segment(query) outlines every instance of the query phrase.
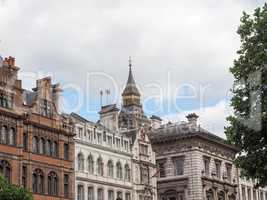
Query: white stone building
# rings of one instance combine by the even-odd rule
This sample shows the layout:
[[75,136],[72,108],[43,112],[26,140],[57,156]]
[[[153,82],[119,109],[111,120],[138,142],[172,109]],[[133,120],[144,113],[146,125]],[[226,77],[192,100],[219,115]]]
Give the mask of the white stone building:
[[156,179],[154,175],[157,171],[155,161],[155,156],[147,133],[151,125],[152,119],[148,119],[144,114],[140,98],[140,94],[135,84],[130,63],[129,70],[129,77],[125,88],[122,94],[123,102],[122,106],[120,110],[114,104],[101,107],[99,122],[95,123],[89,121],[76,114],[71,114],[72,122],[74,123],[76,136],[75,139],[75,153],[76,159],[75,163],[76,191],[76,200],[83,200],[157,200]]
[[81,200],[109,200],[120,199],[131,200],[133,195],[132,170],[132,156],[129,139],[118,132],[112,132],[98,123],[93,123],[86,120],[75,114],[72,114],[73,121],[75,124],[75,130],[76,134],[75,141],[75,155],[76,159],[75,164],[76,190],[76,199]]

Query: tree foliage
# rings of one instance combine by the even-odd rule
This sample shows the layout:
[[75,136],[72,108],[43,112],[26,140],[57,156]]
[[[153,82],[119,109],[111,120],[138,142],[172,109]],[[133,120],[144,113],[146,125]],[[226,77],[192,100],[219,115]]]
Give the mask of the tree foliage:
[[0,175],[0,199],[3,200],[33,200],[32,194],[27,191],[23,188],[19,186],[8,184],[4,178]]
[[267,186],[267,114],[267,58],[267,2],[264,6],[255,10],[253,15],[250,15],[244,12],[237,33],[239,34],[241,41],[241,48],[237,51],[238,56],[230,70],[234,77],[234,85],[232,90],[233,96],[231,100],[231,105],[234,110],[234,114],[228,117],[229,126],[225,128],[228,141],[241,149],[241,150],[236,160],[236,165],[242,169],[242,175],[247,177],[256,179],[258,182],[258,186]]

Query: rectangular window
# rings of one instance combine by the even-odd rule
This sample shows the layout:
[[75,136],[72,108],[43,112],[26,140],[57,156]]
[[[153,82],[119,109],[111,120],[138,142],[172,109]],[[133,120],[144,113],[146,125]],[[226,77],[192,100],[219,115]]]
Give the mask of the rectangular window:
[[64,177],[64,197],[68,197],[69,195],[69,176],[65,174]]
[[124,147],[127,152],[129,148],[129,144],[128,141],[124,141]]
[[112,147],[112,136],[107,136],[108,144],[108,146]]
[[88,200],[94,200],[94,188],[92,187],[88,187]]
[[97,200],[104,200],[103,188],[102,190],[101,188],[97,190]]
[[82,138],[82,130],[83,132],[82,128],[78,128],[78,134],[79,138]]
[[41,103],[40,107],[41,111],[40,109],[40,114],[46,117],[51,117],[52,115],[52,103],[47,101],[47,100],[44,99]]
[[91,141],[91,131],[89,130],[87,130],[88,140]]
[[206,157],[204,157],[204,172],[206,176],[209,176],[210,174],[210,158]]
[[84,200],[84,189],[83,185],[78,185],[77,199],[80,200]]
[[116,138],[116,147],[119,148],[120,148],[120,139]]
[[111,190],[109,190],[108,193],[108,200],[114,200],[114,192]]
[[64,143],[64,158],[65,160],[69,160],[69,145],[66,143]]
[[102,134],[101,133],[97,133],[97,143],[100,144],[102,143]]
[[1,93],[0,96],[0,107],[7,108],[7,109],[11,109],[13,106],[13,97],[9,96],[5,94]]
[[23,150],[27,151],[28,149],[28,134],[27,133],[23,133]]
[[140,153],[144,155],[148,155],[148,146],[143,144],[140,144]]
[[177,158],[173,158],[174,170],[174,175],[183,175],[184,171],[184,157],[175,157]]
[[149,167],[147,166],[142,166],[141,169],[141,183],[147,185],[149,184]]
[[22,186],[25,188],[27,188],[27,167],[24,165],[23,164],[22,171]]
[[221,161],[216,160],[215,162],[216,172],[216,176],[219,180],[221,177]]
[[125,200],[131,200],[131,194],[130,193],[126,193],[125,196]]
[[227,179],[230,183],[232,180],[232,165],[230,164],[226,164],[227,178]]
[[160,160],[158,161],[157,162],[157,168],[159,169],[157,169],[159,172],[159,176],[162,177],[166,177],[165,166],[166,160]]

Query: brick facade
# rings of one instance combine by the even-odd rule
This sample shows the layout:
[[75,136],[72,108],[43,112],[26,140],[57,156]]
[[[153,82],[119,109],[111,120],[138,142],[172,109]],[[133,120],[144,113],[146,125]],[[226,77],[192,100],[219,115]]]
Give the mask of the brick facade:
[[[25,186],[30,191],[34,193],[34,199],[48,199],[52,200],[57,199],[74,199],[74,143],[73,139],[72,126],[68,118],[66,118],[58,113],[58,99],[60,92],[59,84],[53,85],[49,77],[37,81],[36,87],[31,91],[24,90],[21,86],[21,81],[17,79],[17,75],[19,68],[15,66],[15,59],[11,57],[4,59],[3,66],[0,66],[0,167],[0,172],[13,184]],[[64,144],[69,146],[65,149],[69,152],[64,152]],[[65,191],[64,188],[64,176],[65,178]],[[65,158],[68,153],[68,159]],[[34,173],[38,171],[38,174]]]

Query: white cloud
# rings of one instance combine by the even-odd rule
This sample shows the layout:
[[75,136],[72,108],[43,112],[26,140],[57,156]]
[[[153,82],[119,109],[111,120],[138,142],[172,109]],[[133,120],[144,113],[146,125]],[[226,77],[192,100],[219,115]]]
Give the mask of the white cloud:
[[163,117],[163,122],[166,123],[170,121],[173,122],[186,121],[186,117],[185,116],[190,113],[195,113],[200,116],[199,117],[198,122],[200,126],[217,135],[221,137],[225,138],[224,129],[225,124],[226,126],[226,117],[232,114],[232,111],[230,107],[229,108],[229,103],[225,101],[220,101],[215,105],[206,107],[201,109],[185,111],[177,114],[168,115]]

